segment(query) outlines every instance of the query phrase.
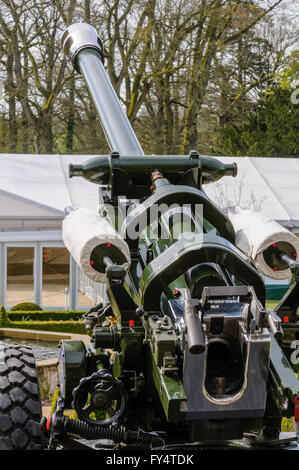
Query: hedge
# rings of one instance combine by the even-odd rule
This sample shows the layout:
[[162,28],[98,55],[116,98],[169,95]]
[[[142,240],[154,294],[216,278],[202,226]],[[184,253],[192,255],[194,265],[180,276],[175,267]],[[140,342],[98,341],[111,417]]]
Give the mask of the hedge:
[[16,321],[17,322],[10,322],[10,325],[5,327],[12,328],[18,328],[36,330],[58,332],[72,333],[79,334],[87,334],[85,325],[83,322],[69,321],[62,321],[58,322],[50,321],[24,321],[20,322]]
[[40,306],[34,303],[30,302],[23,302],[16,305],[11,308],[11,311],[41,311],[42,309]]
[[14,321],[25,321],[29,320],[38,321],[62,321],[77,320],[77,321],[82,319],[83,311],[12,311],[7,312],[9,320]]
[[11,322],[10,321],[8,318],[7,313],[3,305],[0,308],[0,327],[4,328],[9,327]]
[[[3,305],[0,308],[0,327],[5,328],[16,328],[37,330],[48,331],[63,332],[79,334],[87,334],[84,321],[45,321],[47,320],[39,321],[35,321],[31,320],[27,321],[11,321]],[[23,312],[23,318],[25,313],[27,314],[33,314],[33,312]]]

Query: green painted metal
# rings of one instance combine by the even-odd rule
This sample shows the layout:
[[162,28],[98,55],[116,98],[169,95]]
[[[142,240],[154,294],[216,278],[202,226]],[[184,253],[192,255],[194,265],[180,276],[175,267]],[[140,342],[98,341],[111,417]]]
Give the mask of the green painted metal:
[[65,398],[65,407],[71,408],[72,395],[72,391],[78,384],[81,378],[85,377],[87,370],[87,351],[84,343],[80,340],[61,340],[58,347],[58,376],[61,395]]
[[182,403],[186,402],[186,397],[181,380],[177,373],[162,374],[161,369],[157,365],[151,348],[148,345],[147,352],[147,369],[150,376],[148,380],[153,381],[156,390],[164,410],[166,419],[172,422],[184,421],[185,417],[185,413],[182,410]]
[[[133,157],[128,159],[129,165],[126,175],[120,155],[111,155],[111,160],[100,159],[89,163],[82,173],[90,181],[101,164],[104,168],[101,183],[117,185],[120,177],[124,178],[117,191],[110,191],[106,200],[116,206],[115,197],[130,180],[130,196],[149,196],[133,209],[122,223],[121,230],[126,235],[136,224],[143,223],[141,239],[131,241],[128,235],[127,240],[131,252],[132,262],[128,273],[115,263],[107,268],[108,285],[107,293],[116,322],[108,327],[96,327],[93,340],[98,350],[111,349],[110,365],[113,376],[123,380],[134,371],[136,375],[145,373],[147,392],[150,396],[154,389],[164,411],[166,422],[189,423],[192,439],[196,439],[201,426],[188,418],[187,396],[184,389],[181,362],[186,354],[181,349],[182,343],[167,312],[169,299],[181,299],[181,290],[192,288],[192,282],[204,282],[208,278],[218,286],[243,285],[252,286],[262,307],[265,302],[266,290],[262,278],[255,268],[249,264],[245,255],[234,246],[235,233],[227,217],[207,199],[200,189],[203,165],[199,158],[187,158],[182,162],[191,166],[188,170],[175,167],[172,158],[162,160],[160,169],[167,164],[167,173],[172,179],[176,176],[179,183],[189,181],[190,185],[172,184],[165,178],[158,178],[154,184],[150,195],[145,191],[144,165],[149,163],[146,158],[141,165]],[[282,416],[290,417],[294,414],[294,399],[298,393],[298,382],[289,361],[283,350],[298,331],[298,323],[289,323],[284,327],[285,337],[280,345],[272,338],[268,385],[268,403],[263,420],[247,416],[249,430],[260,429],[262,420],[265,429],[278,426]],[[181,225],[182,234],[193,227],[193,238],[189,240],[173,237],[167,222],[167,208],[178,201],[181,206],[189,204],[189,220]],[[293,311],[294,297],[298,283],[294,282],[278,313]],[[154,221],[149,218],[154,204],[165,205],[165,211],[158,212]],[[197,220],[194,210],[196,204],[202,204],[204,212]],[[228,422],[227,435],[236,435],[238,429]],[[200,169],[200,176],[195,185],[194,169]],[[195,272],[193,268],[200,265],[204,267],[202,272]],[[100,353],[97,368],[109,365],[102,363]],[[206,423],[208,434],[215,432]],[[217,265],[216,272],[212,270],[211,265]],[[265,371],[269,364],[265,358]],[[195,410],[194,416],[203,412]],[[110,178],[105,180],[107,170]],[[197,224],[202,224],[202,233]],[[139,386],[135,383],[135,394]],[[193,172],[190,180],[189,169]],[[262,316],[264,311],[257,308]],[[74,173],[80,169],[73,168]],[[215,279],[211,280],[213,271]],[[181,355],[179,360],[178,349]]]
[[151,211],[154,206],[161,208],[161,213],[167,210],[173,205],[187,205],[194,207],[197,205],[203,205],[203,215],[218,231],[221,236],[234,243],[235,239],[235,232],[232,224],[223,212],[211,201],[207,197],[203,192],[196,188],[189,186],[165,184],[163,185],[159,185],[154,194],[149,197],[143,202],[141,207],[137,205],[137,208],[132,210],[126,219],[122,228],[122,233],[126,233],[131,231],[133,227],[139,223],[142,224],[146,220],[148,225],[151,221],[150,220]]
[[226,240],[215,235],[208,234],[200,237],[194,242],[177,242],[146,266],[140,279],[139,290],[140,302],[146,310],[149,308],[153,310],[159,308],[159,301],[162,291],[194,265],[195,259],[198,264],[208,261],[213,263],[217,263],[227,268],[237,277],[247,285],[253,285],[256,291],[258,297],[263,305],[265,302],[265,287],[262,278],[258,273],[254,267],[244,263],[244,255]]
[[[294,399],[299,393],[299,382],[289,361],[281,348],[272,335],[271,341],[270,362],[270,373],[269,382],[272,395],[278,405],[282,416],[290,417],[294,416]],[[285,406],[287,402],[289,406]]]
[[[112,259],[106,271],[108,281],[107,294],[113,314],[110,325],[100,324],[94,327],[93,345],[86,354],[79,344],[71,343],[61,348],[61,373],[70,388],[81,374],[105,367],[124,383],[129,394],[127,421],[139,429],[141,422],[148,430],[168,429],[170,423],[181,423],[180,431],[188,430],[191,441],[217,439],[220,447],[227,438],[231,440],[248,432],[259,436],[255,441],[267,444],[269,435],[276,444],[281,417],[294,415],[294,401],[298,396],[298,381],[293,371],[289,355],[283,353],[298,334],[299,278],[299,263],[293,269],[293,278],[290,288],[273,312],[264,308],[266,295],[265,285],[261,276],[235,244],[235,231],[228,217],[204,193],[201,185],[216,181],[226,175],[237,176],[236,164],[226,164],[213,157],[202,156],[194,149],[187,155],[144,155],[102,67],[102,43],[91,29],[82,25],[67,32],[66,49],[71,49],[74,65],[83,75],[94,101],[112,154],[91,158],[82,165],[70,165],[70,177],[80,176],[101,187],[104,204],[101,208],[103,215],[110,208],[117,209],[119,195],[126,198],[125,207],[132,209],[127,216],[117,214],[114,224],[129,246],[132,262],[128,271],[118,259]],[[169,211],[174,204],[187,216],[183,223],[177,221]],[[188,349],[189,338],[202,340],[199,348]],[[178,227],[179,236],[192,231],[193,238],[189,240],[173,234]],[[84,44],[82,29],[92,35],[92,41]],[[200,328],[199,335],[190,335],[189,328]],[[229,373],[222,363],[227,354]],[[281,339],[280,321],[283,321],[284,338]],[[271,328],[281,343],[268,334]],[[162,406],[166,417],[157,416]],[[131,237],[137,226],[140,236]],[[195,211],[200,205],[202,212]]]
[[176,348],[178,345],[178,339],[172,324],[170,318],[166,316],[162,318],[149,317],[147,324],[149,333],[149,342],[152,352],[154,360],[157,366],[161,368],[163,367],[163,360],[166,355],[175,355]]
[[183,404],[186,400],[186,396],[179,375],[179,371],[175,353],[178,346],[178,339],[172,324],[170,318],[166,316],[159,318],[154,316],[149,318],[147,322],[148,332],[148,338],[147,342],[148,348],[148,364],[151,369],[154,385],[159,396],[167,419],[174,422],[180,421],[184,420]]

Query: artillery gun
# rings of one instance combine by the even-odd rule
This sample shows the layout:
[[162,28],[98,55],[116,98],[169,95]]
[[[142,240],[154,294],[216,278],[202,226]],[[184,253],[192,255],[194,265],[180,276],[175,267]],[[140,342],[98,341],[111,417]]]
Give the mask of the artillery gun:
[[[239,224],[244,214],[228,214],[219,209],[205,194],[203,186],[228,175],[237,175],[237,164],[225,164],[213,157],[202,156],[192,149],[188,155],[145,155],[122,108],[103,67],[103,45],[94,28],[86,24],[76,24],[68,27],[62,38],[64,51],[78,72],[82,74],[95,104],[111,151],[110,155],[93,157],[82,165],[70,164],[69,177],[82,177],[100,187],[99,208],[95,211],[85,208],[69,209],[63,223],[64,243],[85,275],[93,281],[106,284],[106,299],[82,316],[92,340],[88,348],[79,340],[61,340],[58,350],[59,396],[54,414],[40,422],[46,447],[118,449],[194,449],[206,446],[256,448],[297,447],[296,432],[284,436],[280,433],[282,417],[299,419],[299,383],[293,370],[291,344],[298,339],[299,271],[297,237],[273,222],[271,236],[261,243],[252,241],[250,234],[250,214],[245,215],[249,228]],[[289,290],[274,310],[265,308],[265,285],[262,275],[264,264],[269,274],[293,277]],[[63,413],[70,408],[75,409],[79,419],[71,419]],[[259,220],[261,234],[266,222]]]

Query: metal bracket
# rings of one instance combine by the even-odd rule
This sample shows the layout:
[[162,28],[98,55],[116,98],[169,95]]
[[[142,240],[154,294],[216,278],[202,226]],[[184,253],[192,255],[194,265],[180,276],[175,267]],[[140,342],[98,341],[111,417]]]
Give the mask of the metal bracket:
[[122,284],[124,280],[127,270],[123,265],[111,265],[106,268],[106,275],[109,282],[109,283],[118,284]]
[[163,358],[163,365],[161,369],[161,372],[163,375],[169,373],[178,371],[178,367],[176,365],[176,358],[170,355],[172,354],[166,352]]

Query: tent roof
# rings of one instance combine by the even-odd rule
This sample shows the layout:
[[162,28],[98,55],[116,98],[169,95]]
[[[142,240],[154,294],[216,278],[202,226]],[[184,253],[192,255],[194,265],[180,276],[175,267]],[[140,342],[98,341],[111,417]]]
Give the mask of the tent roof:
[[[82,178],[68,178],[68,163],[81,163],[93,157],[92,155],[44,155],[0,154],[0,217],[14,216],[21,218],[25,216],[38,217],[54,216],[64,218],[64,207],[69,205],[75,208],[81,206],[96,208],[99,200],[97,185],[88,182]],[[238,177],[225,177],[217,182],[203,186],[207,194],[219,207],[236,206],[261,211],[267,216],[279,222],[294,231],[299,233],[299,159],[293,158],[264,158],[242,157],[216,157],[225,162],[236,162],[238,166]]]
[[216,157],[220,160],[227,163],[236,162],[238,167],[238,175],[235,177],[225,177],[216,182],[204,187],[206,194],[222,208],[229,206],[239,206],[244,209],[249,209],[262,212],[268,217],[280,223],[284,226],[297,233],[299,232],[299,159],[293,158],[269,158],[247,157]]
[[27,215],[32,217],[47,216],[51,217],[56,216],[64,217],[64,207],[69,205],[75,208],[81,206],[85,206],[95,208],[98,203],[98,190],[97,186],[89,183],[82,178],[68,179],[68,163],[72,162],[81,163],[88,159],[88,156],[33,155],[13,154],[0,154],[0,217],[4,217],[8,215],[21,217]]

